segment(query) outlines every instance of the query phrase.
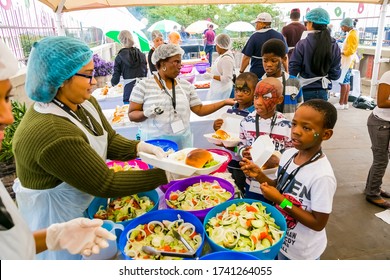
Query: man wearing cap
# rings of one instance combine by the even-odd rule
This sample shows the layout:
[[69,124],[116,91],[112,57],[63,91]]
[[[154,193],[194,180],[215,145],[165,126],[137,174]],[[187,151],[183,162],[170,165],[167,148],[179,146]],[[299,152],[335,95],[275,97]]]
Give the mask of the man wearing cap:
[[286,40],[288,47],[289,47],[288,58],[290,58],[293,50],[296,44],[301,38],[302,34],[306,29],[306,28],[303,24],[299,22],[300,16],[300,9],[296,8],[291,10],[290,15],[291,23],[287,25],[282,28],[282,33]]
[[[260,13],[255,20],[251,21],[255,24],[256,32],[250,37],[243,49],[242,52],[244,55],[242,59],[240,70],[239,72],[243,74],[250,61],[251,65],[249,71],[255,73],[259,79],[266,73],[263,67],[261,56],[262,45],[268,40],[273,38],[282,40],[286,45],[286,52],[288,51],[288,47],[282,34],[271,28],[272,16],[268,13]],[[288,63],[287,61],[283,64],[286,71],[288,70]]]

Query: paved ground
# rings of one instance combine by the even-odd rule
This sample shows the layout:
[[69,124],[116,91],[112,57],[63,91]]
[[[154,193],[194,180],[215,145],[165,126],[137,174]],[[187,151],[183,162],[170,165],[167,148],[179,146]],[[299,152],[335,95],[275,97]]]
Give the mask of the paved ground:
[[[367,118],[371,112],[352,107],[350,102],[350,109],[338,111],[338,118],[333,137],[324,143],[323,147],[332,164],[338,183],[338,187],[335,196],[333,210],[327,226],[328,246],[321,259],[330,260],[340,259],[345,260],[390,260],[390,225],[373,215],[384,210],[366,202],[363,192],[367,176],[372,160],[369,137],[366,126]],[[390,172],[388,169],[384,179],[383,188],[390,192]],[[333,97],[329,101],[334,103],[338,100]]]

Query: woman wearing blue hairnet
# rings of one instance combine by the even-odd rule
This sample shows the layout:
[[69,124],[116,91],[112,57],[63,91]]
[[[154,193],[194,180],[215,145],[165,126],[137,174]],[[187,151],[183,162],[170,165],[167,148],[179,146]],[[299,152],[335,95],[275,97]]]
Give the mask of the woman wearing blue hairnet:
[[204,116],[210,114],[227,105],[232,105],[235,103],[233,99],[222,100],[212,104],[203,105],[196,92],[194,87],[186,80],[177,78],[180,72],[181,66],[181,59],[184,52],[178,45],[172,44],[162,44],[154,52],[152,58],[152,63],[156,65],[157,71],[151,77],[141,80],[134,88],[130,99],[129,114],[129,120],[141,123],[141,140],[147,140],[161,138],[172,140],[177,143],[180,149],[189,147],[193,147],[193,137],[190,127],[190,115],[191,111],[199,116]]
[[304,102],[311,99],[321,99],[328,100],[328,90],[332,88],[331,80],[337,80],[341,74],[340,65],[341,55],[340,50],[334,38],[331,37],[327,26],[330,22],[329,14],[323,8],[317,8],[308,12],[306,16],[308,34],[306,38],[297,43],[289,61],[289,74],[299,77],[304,98]]
[[[153,189],[162,184],[167,184],[165,171],[158,169],[125,171],[116,173],[108,168],[105,161],[109,159],[126,161],[135,158],[140,151],[163,157],[164,153],[161,148],[142,142],[129,140],[117,134],[112,128],[104,116],[96,100],[90,95],[96,82],[94,75],[94,66],[92,58],[92,52],[86,44],[76,39],[67,37],[47,37],[34,44],[28,62],[26,78],[26,93],[35,103],[28,110],[18,127],[13,139],[13,147],[18,178],[13,187],[19,208],[31,230],[44,228],[51,224],[68,221],[75,218],[81,217],[95,196],[108,198],[129,195]],[[65,251],[45,252],[36,256],[40,259],[81,259],[81,255],[71,255]]]
[[343,43],[341,53],[342,56],[341,61],[341,68],[342,72],[338,81],[340,84],[340,96],[339,103],[334,104],[336,108],[340,110],[349,108],[348,102],[348,98],[350,90],[351,75],[355,57],[356,57],[356,52],[358,48],[359,42],[359,36],[357,31],[354,27],[355,23],[351,18],[346,18],[341,21],[340,25],[342,30],[347,33],[346,37]]
[[[84,218],[79,218],[63,223],[52,224],[49,228],[31,232],[18,210],[16,205],[0,181],[0,260],[15,260],[34,259],[36,254],[47,249],[52,250],[63,250],[65,249],[71,253],[90,255],[92,253],[99,253],[100,248],[104,248],[108,246],[106,239],[115,240],[116,236],[101,227],[104,221],[95,219],[91,220]],[[6,126],[12,124],[14,120],[12,113],[10,97],[12,88],[9,78],[15,75],[18,69],[16,59],[4,43],[0,41],[0,150]]]

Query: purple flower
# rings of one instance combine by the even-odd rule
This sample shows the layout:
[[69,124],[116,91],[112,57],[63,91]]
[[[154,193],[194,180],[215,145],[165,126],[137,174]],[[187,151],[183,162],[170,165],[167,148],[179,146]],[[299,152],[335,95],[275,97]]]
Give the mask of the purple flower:
[[110,75],[113,73],[113,69],[114,63],[112,62],[108,62],[99,57],[98,54],[94,54],[93,57],[94,67],[95,73],[95,77],[101,76],[105,76]]

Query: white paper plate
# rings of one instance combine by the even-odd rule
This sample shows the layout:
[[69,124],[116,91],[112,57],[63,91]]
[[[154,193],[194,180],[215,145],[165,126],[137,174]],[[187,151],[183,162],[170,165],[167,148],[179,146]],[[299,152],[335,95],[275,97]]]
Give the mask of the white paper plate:
[[211,136],[215,134],[214,133],[210,133],[208,134],[204,134],[204,136],[207,140],[208,142],[213,144],[220,145],[222,144],[222,140],[220,139],[218,139]]
[[175,174],[186,176],[190,176],[194,174],[201,175],[206,175],[211,173],[216,170],[227,160],[226,156],[221,155],[211,152],[215,161],[220,162],[216,165],[208,168],[195,168],[191,166],[185,164],[185,160],[188,153],[197,148],[186,148],[175,153],[171,154],[166,158],[162,159],[159,159],[153,155],[142,152],[139,153],[141,160],[145,162],[154,166]]
[[260,167],[262,167],[272,155],[275,149],[275,147],[271,139],[268,135],[260,135],[255,141],[252,145],[252,147],[250,150],[252,161]]
[[221,127],[221,129],[225,131],[231,135],[239,135],[240,131],[240,124],[243,118],[245,117],[241,116],[235,114],[225,113],[221,115],[222,120],[223,118],[223,123]]
[[104,88],[98,88],[94,90],[92,94],[96,99],[100,101],[109,98],[115,98],[123,96],[123,90],[121,90],[117,88],[113,87],[115,88],[110,87],[112,88],[109,88],[108,93],[105,95],[102,94],[102,89]]

